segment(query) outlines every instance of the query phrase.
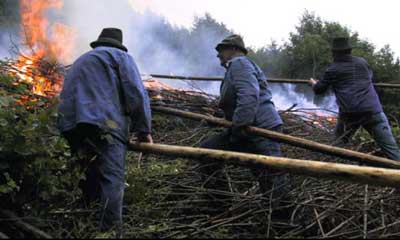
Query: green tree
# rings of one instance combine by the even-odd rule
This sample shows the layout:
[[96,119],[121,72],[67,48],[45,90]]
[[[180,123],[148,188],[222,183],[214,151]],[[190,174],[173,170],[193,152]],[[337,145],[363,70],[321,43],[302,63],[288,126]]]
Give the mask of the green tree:
[[277,77],[282,76],[282,66],[285,65],[285,59],[283,53],[282,55],[283,48],[276,43],[276,41],[272,41],[267,47],[256,49],[250,49],[249,53],[249,57],[254,60],[267,75],[269,77]]
[[185,58],[190,60],[193,66],[188,66],[193,70],[189,71],[194,74],[209,75],[221,75],[225,71],[219,66],[219,62],[216,57],[217,53],[215,49],[216,45],[229,35],[233,34],[233,31],[229,30],[225,24],[218,22],[208,13],[201,17],[196,17],[189,35],[187,41],[183,43],[185,54]]
[[374,80],[381,82],[400,80],[400,60],[395,58],[394,54],[389,45],[377,51],[375,46],[370,42],[360,38],[359,34],[336,22],[324,21],[313,13],[305,11],[295,31],[290,34],[289,40],[280,47],[274,42],[270,45],[264,48],[253,50],[250,55],[262,68],[266,72],[273,76],[288,78],[299,78],[320,77],[328,65],[332,62],[331,51],[331,42],[335,37],[346,36],[350,37],[353,48],[353,55],[363,57],[370,65],[374,72]]
[[394,53],[391,49],[389,45],[386,45],[375,54],[375,65],[374,67],[375,71],[375,75],[374,77],[377,81],[382,82],[386,82],[396,80],[400,80],[400,62],[399,58],[395,59]]
[[321,74],[326,67],[331,61],[330,45],[333,38],[339,36],[349,36],[350,32],[348,29],[335,22],[327,22],[318,17],[313,13],[306,11],[301,18],[299,26],[296,27],[296,31],[290,34],[289,42],[286,43],[283,53],[289,61],[285,66],[282,66],[284,75],[291,78],[303,78],[316,77]]

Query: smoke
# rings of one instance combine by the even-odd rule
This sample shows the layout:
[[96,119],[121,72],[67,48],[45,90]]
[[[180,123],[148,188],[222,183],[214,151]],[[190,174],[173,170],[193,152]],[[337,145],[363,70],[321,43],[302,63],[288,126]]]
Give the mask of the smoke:
[[0,0],[0,10],[1,8],[0,17],[0,59],[12,57],[11,50],[13,43],[18,44],[19,40],[18,31],[19,33],[19,5],[17,0]]
[[303,89],[299,90],[297,85],[292,84],[271,84],[271,88],[273,93],[273,100],[278,109],[282,110],[286,110],[296,105],[296,109],[321,109],[316,112],[330,115],[334,115],[333,112],[338,112],[338,107],[332,92],[329,92],[324,95],[320,96],[315,96],[313,91],[311,87],[300,87]]
[[151,73],[172,74],[195,74],[222,75],[223,69],[219,66],[214,48],[217,43],[230,32],[221,31],[218,33],[212,28],[202,27],[194,32],[189,29],[181,28],[170,24],[161,16],[149,11],[139,12],[132,8],[128,0],[119,0],[117,4],[108,0],[67,0],[65,4],[67,23],[76,30],[77,41],[76,56],[90,50],[89,43],[96,39],[103,28],[108,27],[114,27],[121,28],[124,33],[124,43],[134,57],[142,72]]
[[14,28],[0,28],[0,59],[9,58],[10,58],[14,57],[15,51],[15,47],[19,44],[20,40],[18,34],[18,28],[16,27]]
[[5,36],[5,34],[1,33],[0,34],[0,59],[2,59],[8,57],[8,53],[7,48],[10,48],[6,45],[8,45],[9,41],[6,41]]
[[[124,43],[135,60],[141,72],[145,74],[155,74],[219,76],[223,76],[225,71],[220,65],[214,48],[218,42],[233,32],[227,29],[225,25],[218,23],[208,15],[195,19],[192,28],[188,29],[171,25],[165,18],[147,10],[143,10],[143,5],[136,9],[132,8],[132,3],[128,0],[111,1],[107,0],[69,0],[65,2],[63,21],[76,30],[75,58],[89,50],[89,43],[96,40],[102,29],[106,27],[116,27],[122,29],[124,33]],[[311,90],[297,91],[293,85],[280,85],[272,84],[274,101],[279,109],[286,109],[295,104],[302,108],[317,108],[322,105],[326,108],[334,110],[338,108],[331,97],[324,101],[314,101]],[[220,83],[200,82],[187,83],[182,81],[161,80],[174,87],[190,89],[194,85],[211,94],[218,95]]]

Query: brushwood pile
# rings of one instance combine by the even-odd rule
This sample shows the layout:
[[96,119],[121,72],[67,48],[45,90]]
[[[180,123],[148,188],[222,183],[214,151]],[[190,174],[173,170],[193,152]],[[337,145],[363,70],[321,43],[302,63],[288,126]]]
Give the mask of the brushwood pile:
[[[400,237],[400,194],[397,189],[376,187],[340,181],[290,175],[290,192],[279,207],[275,207],[269,196],[258,194],[258,184],[248,168],[227,163],[223,171],[212,175],[227,184],[223,189],[207,189],[195,169],[197,162],[190,159],[176,158],[130,152],[126,164],[126,189],[124,203],[124,235],[130,238],[229,238],[233,236],[237,238],[325,238]],[[2,204],[0,211],[0,234],[16,238],[41,236],[39,230],[55,238],[96,238],[97,225],[95,208],[83,208],[80,199],[81,193],[77,184],[82,175],[78,170],[71,171],[69,147],[56,128],[56,116],[57,97],[46,97],[34,95],[29,84],[20,82],[17,76],[8,73],[9,64],[0,63],[0,200]],[[198,147],[202,140],[223,129],[201,122],[153,113],[154,139],[156,143]],[[146,82],[153,105],[170,107],[208,115],[220,117],[217,97],[200,92],[173,89],[155,79],[150,79]],[[310,110],[293,108],[280,111],[285,123],[283,133],[331,145],[335,122]],[[345,160],[286,145],[282,145],[284,157],[291,158],[355,164]],[[352,138],[352,144],[345,147],[358,151],[380,155],[366,132],[360,131]],[[8,219],[4,211],[12,211],[19,219]],[[398,131],[399,125],[394,121],[394,130]]]

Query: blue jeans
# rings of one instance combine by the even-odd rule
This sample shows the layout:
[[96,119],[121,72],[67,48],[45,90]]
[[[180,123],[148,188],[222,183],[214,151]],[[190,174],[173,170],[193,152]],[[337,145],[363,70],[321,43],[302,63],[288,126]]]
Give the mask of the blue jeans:
[[84,199],[87,204],[95,202],[100,202],[101,209],[100,224],[101,230],[109,230],[114,227],[118,229],[122,228],[122,213],[125,177],[125,160],[127,149],[126,145],[118,139],[113,137],[106,139],[103,138],[99,129],[95,126],[84,124],[69,132],[64,133],[71,146],[72,154],[77,157],[81,168],[85,171],[86,179],[80,183]]
[[[201,145],[202,148],[250,153],[270,156],[281,157],[281,148],[279,143],[266,138],[254,136],[244,136],[238,138],[236,142],[232,142],[232,134],[230,130],[227,130],[204,141]],[[264,164],[256,164],[253,163],[249,165],[253,174],[257,179],[260,185],[261,194],[270,191],[273,187],[274,191],[274,198],[278,198],[287,192],[288,182],[288,175],[286,174],[269,169]],[[224,162],[212,160],[204,159],[199,162],[198,171],[205,176],[205,179],[219,171],[223,168]],[[220,185],[227,185],[220,181],[213,184],[219,187],[224,187]],[[282,131],[282,127],[280,126],[270,130],[280,132]]]
[[336,138],[341,140],[346,143],[347,143],[352,136],[361,127],[367,130],[374,139],[377,144],[383,151],[389,159],[396,160],[400,160],[400,150],[392,133],[392,131],[385,113],[381,113],[373,114],[341,114],[339,117],[336,129]]

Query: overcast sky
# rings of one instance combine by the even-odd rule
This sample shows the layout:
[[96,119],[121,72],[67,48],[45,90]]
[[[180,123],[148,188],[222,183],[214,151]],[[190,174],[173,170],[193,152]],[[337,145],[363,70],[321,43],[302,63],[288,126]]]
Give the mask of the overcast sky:
[[314,12],[325,20],[338,22],[359,33],[362,38],[367,39],[373,43],[379,48],[389,43],[397,56],[400,56],[400,1],[396,0],[286,0],[240,0],[130,0],[132,5],[136,10],[143,11],[147,9],[166,17],[171,23],[181,26],[190,27],[194,17],[203,15],[206,11],[219,21],[225,23],[228,27],[243,35],[248,45],[260,47],[270,43],[272,39],[281,42],[288,39],[289,34],[299,22],[299,18],[305,10]]

